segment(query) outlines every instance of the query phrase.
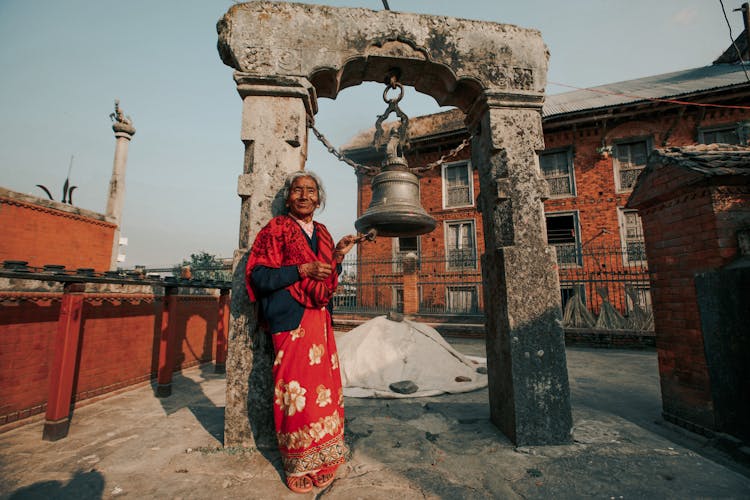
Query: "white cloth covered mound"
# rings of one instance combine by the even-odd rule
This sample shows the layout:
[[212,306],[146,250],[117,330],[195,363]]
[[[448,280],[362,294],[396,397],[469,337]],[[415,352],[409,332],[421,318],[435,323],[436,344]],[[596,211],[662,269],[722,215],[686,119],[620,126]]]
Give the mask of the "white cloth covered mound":
[[[453,349],[436,330],[424,324],[406,320],[399,322],[389,320],[383,315],[366,322],[351,331],[336,334],[336,338],[344,395],[350,397],[362,397],[399,398],[432,396],[445,393],[456,393],[472,391],[487,386],[487,375],[477,373],[476,368],[486,365],[486,358],[467,357]],[[390,384],[407,380],[412,381],[419,389],[411,394],[400,394],[389,389]],[[457,382],[457,377],[471,380]]]

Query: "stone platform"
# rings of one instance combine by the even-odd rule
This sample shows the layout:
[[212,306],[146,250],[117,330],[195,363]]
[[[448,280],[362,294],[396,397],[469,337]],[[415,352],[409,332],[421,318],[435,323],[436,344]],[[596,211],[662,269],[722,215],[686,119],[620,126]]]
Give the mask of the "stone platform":
[[[750,470],[718,451],[709,440],[667,424],[661,417],[656,354],[652,351],[597,350],[568,347],[567,354],[574,418],[573,441],[570,445],[516,448],[489,422],[487,389],[462,394],[400,400],[346,399],[347,437],[352,456],[330,487],[305,495],[292,494],[283,484],[278,453],[274,451],[251,451],[222,448],[225,382],[223,376],[213,374],[213,365],[192,369],[175,378],[172,397],[161,399],[154,397],[152,387],[142,387],[76,410],[68,438],[55,442],[43,442],[41,421],[0,435],[0,498],[295,498],[308,497],[380,499],[407,498],[750,498]],[[466,354],[483,356],[484,342],[464,338],[451,343]]]

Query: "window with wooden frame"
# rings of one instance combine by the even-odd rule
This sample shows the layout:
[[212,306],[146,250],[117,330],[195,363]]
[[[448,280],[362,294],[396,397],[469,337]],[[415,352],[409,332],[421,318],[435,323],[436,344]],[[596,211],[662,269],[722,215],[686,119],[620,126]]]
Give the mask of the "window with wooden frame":
[[403,286],[397,285],[392,287],[392,302],[391,309],[402,314],[404,310],[404,293]]
[[571,148],[566,148],[542,152],[539,156],[540,169],[549,186],[551,197],[558,197],[575,196],[575,188],[574,173]]
[[446,312],[451,313],[474,313],[479,312],[478,291],[476,286],[448,286],[446,289]]
[[446,264],[446,268],[450,270],[456,270],[470,268],[474,269],[477,265],[476,248],[476,238],[474,226],[474,221],[446,221],[444,226],[445,234],[446,256],[447,260]]
[[730,124],[701,128],[698,131],[698,142],[705,144],[712,144],[717,143],[739,145],[737,144],[742,144],[741,132],[742,128],[741,124],[735,123]]
[[645,243],[644,239],[641,219],[636,210],[630,210],[620,209],[620,225],[621,239],[623,251],[623,260],[624,264],[629,265],[642,264],[646,262]]
[[645,167],[650,149],[649,140],[644,138],[617,142],[615,145],[614,163],[616,188],[618,192],[627,191],[632,190],[639,175]]
[[558,266],[572,266],[581,265],[582,261],[580,237],[580,230],[577,212],[555,212],[545,214],[546,223],[547,239],[548,243],[556,248]]
[[402,262],[405,255],[409,253],[414,253],[417,257],[418,266],[420,261],[419,236],[412,236],[410,237],[401,237],[393,238],[393,272],[402,272]]
[[474,202],[473,187],[473,177],[471,164],[467,161],[443,164],[442,171],[443,201],[443,208],[452,208],[473,206]]

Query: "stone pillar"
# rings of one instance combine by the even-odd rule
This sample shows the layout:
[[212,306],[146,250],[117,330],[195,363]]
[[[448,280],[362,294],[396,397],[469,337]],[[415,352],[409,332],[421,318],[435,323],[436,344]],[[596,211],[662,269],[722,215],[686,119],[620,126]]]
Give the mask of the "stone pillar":
[[561,325],[561,307],[555,250],[547,244],[543,204],[549,190],[540,173],[536,152],[543,148],[540,107],[542,97],[530,97],[528,102],[519,102],[519,96],[488,96],[469,115],[468,121],[477,132],[472,145],[472,162],[478,166],[480,179],[480,206],[483,216],[485,244],[482,267],[485,295],[487,322],[486,336],[491,420],[517,445],[549,445],[569,442],[572,423],[563,329]]
[[293,77],[261,78],[238,72],[235,76],[239,93],[243,100],[243,106],[241,138],[245,146],[243,174],[239,176],[238,193],[241,199],[239,246],[234,255],[228,351],[226,365],[225,447],[240,447],[275,448],[277,444],[273,428],[272,401],[273,389],[272,372],[273,350],[269,336],[259,328],[256,306],[249,303],[245,285],[245,268],[248,252],[258,232],[272,217],[281,213],[284,207],[281,191],[286,176],[290,173],[304,168],[307,152],[307,132],[306,117],[317,112],[314,89],[306,79]]
[[121,224],[122,212],[125,196],[125,177],[129,144],[135,133],[135,129],[129,117],[125,117],[119,107],[119,100],[115,100],[115,112],[110,115],[114,123],[112,127],[116,138],[115,152],[106,211],[106,215],[113,218],[117,226],[115,230],[110,265],[110,270],[116,270],[118,265],[117,258],[119,251],[119,242],[121,231]]

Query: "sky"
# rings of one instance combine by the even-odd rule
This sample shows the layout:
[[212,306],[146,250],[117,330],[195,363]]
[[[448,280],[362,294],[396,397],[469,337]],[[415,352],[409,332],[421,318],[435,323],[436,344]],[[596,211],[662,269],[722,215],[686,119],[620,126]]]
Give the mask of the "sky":
[[[228,0],[57,0],[0,0],[0,187],[47,198],[35,184],[46,185],[59,202],[72,157],[71,184],[77,186],[73,196],[74,205],[104,214],[116,143],[109,118],[116,98],[137,129],[129,148],[122,233],[128,239],[123,266],[168,267],[202,250],[220,257],[231,257],[238,244],[240,200],[236,193],[237,179],[242,170],[243,148],[240,138],[241,101],[232,78],[233,70],[222,63],[217,52],[216,22],[235,2]],[[729,30],[719,0],[445,0],[389,0],[390,10],[482,20],[539,29],[550,52],[547,93],[551,95],[571,90],[563,85],[587,87],[708,65],[730,45]],[[344,145],[357,131],[370,128],[385,109],[381,84],[369,83],[344,90],[335,100],[320,98],[316,125],[336,147]],[[315,218],[326,224],[336,239],[353,232],[356,215],[356,179],[352,169],[329,154],[310,133],[307,167],[321,175],[328,194],[328,206]],[[441,111],[434,99],[407,88],[400,107],[411,117]],[[383,10],[382,0],[321,0],[309,3]],[[739,0],[723,0],[734,37],[743,30]]]

